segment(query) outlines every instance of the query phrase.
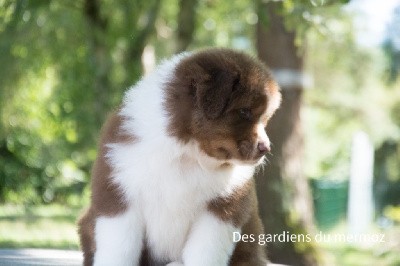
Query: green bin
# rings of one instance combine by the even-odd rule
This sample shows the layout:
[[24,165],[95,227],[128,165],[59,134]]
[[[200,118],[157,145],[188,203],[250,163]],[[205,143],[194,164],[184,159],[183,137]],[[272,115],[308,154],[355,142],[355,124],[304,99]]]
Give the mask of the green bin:
[[317,225],[321,229],[326,230],[331,228],[337,224],[341,220],[346,217],[347,210],[348,190],[348,181],[341,181],[321,179],[312,179],[311,184],[313,196],[314,206],[314,215]]

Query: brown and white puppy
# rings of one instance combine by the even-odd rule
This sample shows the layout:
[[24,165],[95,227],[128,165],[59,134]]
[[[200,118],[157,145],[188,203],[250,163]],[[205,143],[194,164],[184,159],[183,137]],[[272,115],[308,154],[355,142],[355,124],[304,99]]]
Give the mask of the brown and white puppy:
[[257,242],[235,242],[233,238],[235,232],[257,235],[264,233],[258,214],[253,175],[256,166],[263,162],[264,155],[270,150],[270,143],[264,129],[280,102],[280,93],[267,68],[257,60],[242,53],[227,49],[209,49],[194,53],[184,53],[165,61],[151,74],[143,79],[126,93],[121,109],[110,117],[103,129],[99,153],[92,172],[92,199],[90,208],[79,221],[79,230],[85,265],[184,265],[191,266],[252,265],[267,265],[263,249]]

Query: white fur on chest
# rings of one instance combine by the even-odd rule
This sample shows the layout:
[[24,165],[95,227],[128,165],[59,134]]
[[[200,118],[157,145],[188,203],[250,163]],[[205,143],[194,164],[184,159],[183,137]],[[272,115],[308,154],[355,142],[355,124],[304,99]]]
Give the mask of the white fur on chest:
[[[234,189],[247,181],[252,175],[253,167],[241,167],[212,170],[206,168],[186,155],[174,157],[174,148],[170,147],[171,152],[159,150],[155,153],[138,153],[138,150],[144,149],[144,143],[138,143],[131,146],[114,146],[113,151],[120,156],[120,163],[124,162],[114,176],[114,180],[123,190],[130,207],[131,213],[140,217],[145,234],[144,239],[154,256],[159,259],[178,260],[182,255],[182,250],[192,226],[196,219],[207,211],[207,204],[215,197],[229,195]],[[180,145],[176,143],[175,147]]]
[[[135,216],[134,219],[140,223],[144,243],[148,245],[153,255],[160,260],[176,261],[181,258],[183,248],[194,223],[199,216],[207,212],[207,205],[210,200],[219,196],[225,196],[231,193],[233,189],[245,183],[253,175],[254,166],[219,167],[218,162],[206,156],[199,148],[196,142],[182,143],[172,137],[168,136],[167,130],[168,120],[166,112],[163,108],[164,94],[163,88],[165,83],[171,76],[179,57],[164,64],[149,77],[143,80],[126,94],[124,105],[120,114],[126,118],[123,127],[125,131],[134,133],[137,138],[137,142],[130,144],[108,144],[109,150],[107,156],[114,169],[113,180],[122,190],[129,207],[128,213]],[[135,238],[129,241],[140,241]]]

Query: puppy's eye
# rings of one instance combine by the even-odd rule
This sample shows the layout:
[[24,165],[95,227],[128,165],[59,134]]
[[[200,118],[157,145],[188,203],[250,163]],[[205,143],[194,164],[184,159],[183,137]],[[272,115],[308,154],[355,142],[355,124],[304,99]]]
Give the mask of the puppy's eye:
[[251,120],[252,118],[252,114],[250,109],[246,108],[240,108],[242,109],[238,109],[238,113],[240,117],[241,118],[245,120]]

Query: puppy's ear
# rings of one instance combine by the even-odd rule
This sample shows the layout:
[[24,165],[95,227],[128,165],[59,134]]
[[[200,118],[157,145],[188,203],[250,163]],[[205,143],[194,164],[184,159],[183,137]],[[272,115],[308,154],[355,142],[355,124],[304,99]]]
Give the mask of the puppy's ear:
[[238,74],[226,71],[219,71],[210,77],[210,79],[202,84],[198,84],[196,93],[197,99],[199,106],[203,111],[205,115],[208,119],[216,119],[222,114],[225,109],[227,105],[231,95],[234,89],[235,84],[238,80]]

